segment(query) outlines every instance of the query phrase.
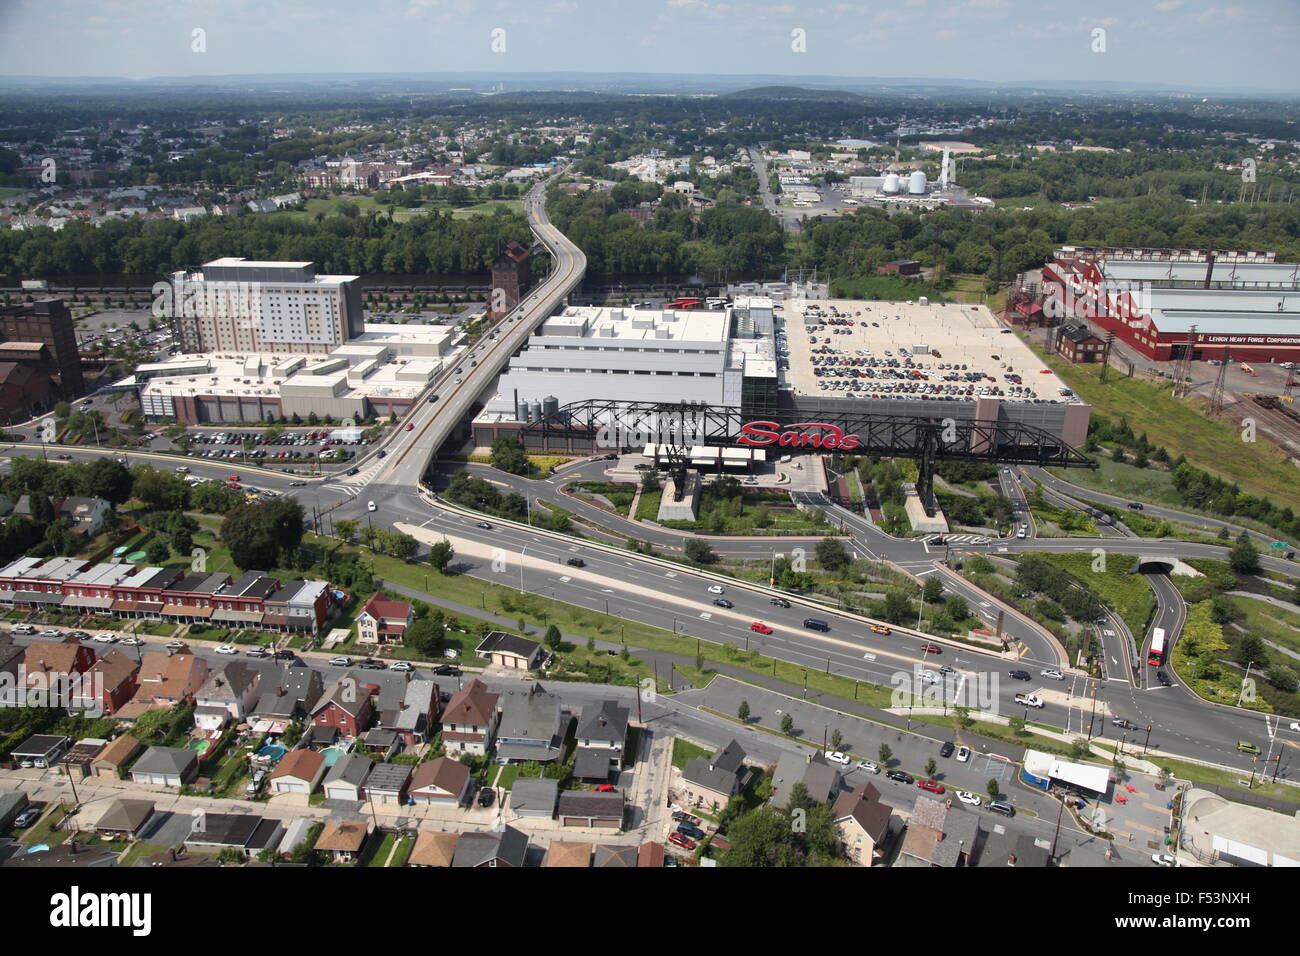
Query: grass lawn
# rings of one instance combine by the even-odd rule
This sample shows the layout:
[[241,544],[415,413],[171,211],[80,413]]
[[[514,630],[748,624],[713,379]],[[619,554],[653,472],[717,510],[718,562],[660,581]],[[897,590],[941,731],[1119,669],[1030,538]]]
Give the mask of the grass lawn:
[[369,839],[357,864],[361,867],[383,867],[387,865],[388,858],[397,839],[396,834],[386,832],[381,840]]
[[66,816],[67,805],[60,803],[35,824],[24,832],[21,837],[21,841],[28,846],[45,845],[54,846],[64,843],[69,835],[67,831],[55,830],[55,826]]
[[1300,805],[1300,789],[1286,784],[1261,783],[1258,771],[1253,789],[1242,785],[1237,781],[1249,781],[1251,773],[1249,768],[1238,771],[1221,770],[1182,762],[1148,752],[1145,759],[1169,771],[1177,777],[1195,783],[1206,783],[1219,785],[1276,798]]
[[1107,554],[1104,572],[1094,572],[1091,567],[1095,559],[1091,553],[1073,554],[1056,554],[1041,552],[1043,558],[1068,572],[1091,588],[1105,603],[1119,613],[1135,636],[1140,640],[1155,608],[1155,598],[1144,577],[1127,573],[1138,558],[1133,555]]
[[711,756],[712,752],[675,736],[673,740],[672,764],[679,769],[683,769],[688,761],[695,757],[706,757]]
[[[1227,598],[1242,617],[1241,623],[1248,633],[1300,653],[1300,615],[1262,601],[1237,597]],[[1297,662],[1278,654],[1278,662],[1296,668]],[[1225,635],[1240,633],[1229,627],[1225,627]]]
[[390,867],[404,867],[414,846],[415,838],[408,835],[403,835],[400,839],[389,863]]
[[591,495],[599,495],[609,501],[619,515],[627,517],[633,499],[636,493],[636,486],[629,484],[617,484],[602,482],[579,482],[576,488]]
[[1172,384],[1159,384],[1112,373],[1105,385],[1099,383],[1100,367],[1088,363],[1075,365],[1056,358],[1048,358],[1038,345],[1021,336],[1047,365],[1098,413],[1116,419],[1125,416],[1135,433],[1146,433],[1153,443],[1164,446],[1172,457],[1183,453],[1193,464],[1253,494],[1285,506],[1300,508],[1300,486],[1296,470],[1281,451],[1265,441],[1242,442],[1239,427],[1207,418],[1202,399],[1176,400],[1172,397]]
[[171,846],[146,842],[135,842],[130,848],[119,864],[124,867],[136,866],[141,860],[167,851]]
[[503,790],[511,790],[514,783],[520,774],[521,765],[517,764],[507,764],[497,768],[497,773],[491,785],[499,788]]
[[142,633],[159,637],[171,637],[180,625],[172,623],[166,622],[145,621],[137,624],[135,629],[136,633]]

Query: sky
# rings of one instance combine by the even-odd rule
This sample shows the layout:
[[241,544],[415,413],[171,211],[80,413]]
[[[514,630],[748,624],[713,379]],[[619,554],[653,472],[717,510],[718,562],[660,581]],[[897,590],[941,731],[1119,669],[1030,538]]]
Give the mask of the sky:
[[0,74],[23,76],[109,76],[126,77],[355,72],[552,72],[831,75],[850,77],[926,77],[993,81],[1115,81],[1164,84],[1195,89],[1248,88],[1300,93],[1300,0],[1091,0],[891,0],[887,3],[743,0],[222,0],[0,0]]

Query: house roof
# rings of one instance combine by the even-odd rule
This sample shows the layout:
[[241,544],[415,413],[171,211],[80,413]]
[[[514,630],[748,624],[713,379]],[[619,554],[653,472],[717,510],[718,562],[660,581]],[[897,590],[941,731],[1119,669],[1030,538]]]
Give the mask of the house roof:
[[870,836],[874,843],[878,844],[887,836],[892,809],[881,801],[879,792],[870,782],[866,782],[853,791],[842,793],[835,802],[832,813],[833,819],[837,823],[851,818]]
[[523,867],[529,842],[526,834],[507,824],[502,830],[489,832],[463,832],[458,840],[452,867],[479,867],[496,859],[515,867]]
[[962,854],[972,855],[979,830],[978,820],[974,815],[928,797],[918,796],[900,852],[938,866],[949,867],[956,866]]
[[589,843],[554,840],[550,843],[542,863],[542,867],[590,867],[593,854],[593,845]]
[[592,863],[593,867],[635,868],[638,864],[639,848],[634,845],[620,845],[598,844],[594,846]]
[[95,759],[94,764],[109,767],[115,767],[127,762],[142,746],[138,739],[128,734],[124,734],[111,741],[99,754]]
[[381,591],[371,596],[363,606],[360,613],[367,613],[378,619],[396,619],[405,622],[411,613],[412,604],[390,599]]
[[310,782],[317,778],[324,763],[324,758],[320,753],[307,749],[300,749],[288,753],[280,760],[275,769],[270,775],[270,779],[274,780],[290,777]]
[[839,785],[839,774],[825,759],[820,752],[808,755],[788,751],[781,754],[773,775],[771,805],[782,810],[789,801],[792,788],[799,782],[803,782],[811,799],[820,803],[826,802],[837,792]]
[[111,649],[91,667],[89,673],[99,675],[97,679],[102,682],[102,686],[107,690],[114,690],[134,674],[137,668],[136,662],[120,651],[115,649]]
[[37,734],[29,737],[11,751],[12,756],[27,757],[45,757],[69,742],[69,738],[65,736]]
[[446,867],[451,866],[454,859],[459,837],[458,833],[447,833],[427,831],[420,831],[408,859],[408,865]]
[[261,816],[253,814],[204,813],[201,819],[202,827],[191,830],[185,842],[190,843],[211,844],[243,848],[248,846],[250,840],[263,821]]
[[154,747],[149,748],[132,767],[132,773],[173,774],[183,773],[198,762],[197,754],[188,748]]
[[469,767],[451,758],[445,756],[418,765],[411,777],[409,790],[413,793],[428,788],[433,788],[458,796],[463,793],[470,776]]
[[662,843],[649,841],[642,844],[639,848],[637,866],[641,868],[663,868],[665,860],[665,850]]
[[[543,690],[540,685],[532,684],[527,690],[506,692],[501,698],[501,720],[497,733],[499,747],[510,747],[509,740],[528,740],[541,742],[547,750],[555,751],[549,756],[557,756],[562,732],[562,710],[560,698]],[[528,744],[528,752],[539,751],[537,747]]]
[[516,778],[511,790],[510,806],[515,812],[526,811],[544,811],[553,816],[555,811],[559,789],[559,780],[545,778]]
[[327,773],[324,779],[325,784],[341,781],[359,787],[364,784],[373,766],[373,760],[361,754],[353,752],[345,755],[337,760]]
[[697,757],[688,760],[683,770],[683,778],[718,793],[730,793],[735,789],[746,754],[739,742],[733,739],[709,758]]
[[140,829],[153,813],[155,806],[154,801],[119,798],[112,801],[96,823],[95,828],[100,831],[113,831],[135,833]]
[[624,796],[621,792],[565,791],[559,796],[559,815],[564,816],[577,816],[621,821],[624,813]]
[[521,636],[499,631],[493,631],[488,634],[476,649],[476,653],[480,656],[485,656],[489,653],[508,653],[531,659],[541,649],[541,644]]
[[580,747],[576,749],[573,772],[574,777],[588,780],[607,779],[611,769],[610,750],[605,748]]
[[412,769],[410,764],[380,763],[373,767],[365,785],[368,792],[383,791],[399,792],[407,783],[410,778]]
[[459,724],[485,727],[491,724],[494,718],[499,695],[490,692],[483,682],[475,678],[467,684],[451,698],[443,714],[442,720],[444,724]]
[[24,669],[27,674],[43,672],[52,672],[56,674],[73,674],[73,666],[82,645],[73,637],[57,641],[36,641],[27,647],[24,662]]
[[630,713],[629,708],[613,700],[605,700],[598,703],[589,704],[583,708],[581,716],[578,722],[576,736],[578,740],[598,740],[620,745],[625,741]]
[[314,849],[325,851],[354,852],[359,851],[369,833],[369,825],[363,821],[337,821],[331,820],[326,822]]

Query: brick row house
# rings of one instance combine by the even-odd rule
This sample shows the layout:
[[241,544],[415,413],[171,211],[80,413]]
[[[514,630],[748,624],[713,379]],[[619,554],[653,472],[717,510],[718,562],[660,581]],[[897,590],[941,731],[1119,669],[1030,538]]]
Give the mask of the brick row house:
[[121,563],[95,563],[78,558],[38,559],[23,556],[0,568],[0,607],[62,607],[88,614],[110,614],[120,617],[249,628],[316,636],[344,596],[319,579],[283,582],[260,571],[248,571],[236,580],[223,572],[197,572],[186,575],[180,568],[136,567]]

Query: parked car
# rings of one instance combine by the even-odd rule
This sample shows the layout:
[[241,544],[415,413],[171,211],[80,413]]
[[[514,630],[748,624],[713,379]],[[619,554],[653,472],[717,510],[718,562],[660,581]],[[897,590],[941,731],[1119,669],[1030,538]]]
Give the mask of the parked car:
[[328,663],[332,666],[350,666],[352,663],[352,658],[345,656],[331,658]]
[[672,818],[675,822],[688,824],[694,826],[699,826],[701,822],[699,818],[684,811],[679,811],[672,812]]
[[93,639],[94,642],[109,644],[116,643],[119,638],[115,635],[106,633],[97,635]]
[[954,753],[955,747],[953,743],[945,740],[940,749],[940,756],[944,758],[948,758]]
[[489,807],[493,805],[495,798],[495,789],[491,787],[483,787],[479,792],[477,802],[480,807]]
[[258,793],[266,777],[267,771],[258,769],[260,770],[255,771],[246,788],[246,792],[251,795]]
[[238,649],[236,646],[228,644],[223,644],[215,648],[215,653],[223,655],[233,655],[238,654]]
[[834,751],[826,751],[823,755],[825,759],[833,763],[847,766],[850,761],[848,756],[842,752]]
[[617,789],[612,785],[607,783],[595,786],[591,789],[595,792],[613,792]]
[[406,661],[395,661],[390,664],[388,668],[389,670],[399,672],[410,672],[414,670],[413,665]]
[[959,762],[969,762],[971,755],[971,750],[967,747],[963,745],[957,749],[956,756],[956,760]]
[[442,655],[444,659],[456,660],[460,655],[459,650],[455,648],[444,648]]
[[178,640],[168,641],[164,646],[168,649],[177,650],[189,648],[185,641]]
[[21,812],[14,820],[12,827],[15,829],[24,829],[32,825],[41,817],[43,810],[37,807],[29,807]]
[[56,628],[47,628],[40,631],[40,636],[49,637],[58,637],[62,636],[62,632]]
[[963,803],[971,806],[978,807],[983,803],[980,797],[968,791],[959,790],[954,792],[958,799]]
[[867,760],[861,760],[856,763],[855,768],[871,774],[880,774],[880,768],[875,762]]
[[265,658],[270,656],[270,653],[265,649],[261,647],[253,647],[246,651],[245,652],[246,656],[257,658]]
[[696,846],[696,842],[688,837],[678,832],[674,832],[667,837],[669,842],[683,849],[690,851],[694,850]]
[[140,638],[132,636],[119,638],[119,643],[125,646],[138,647],[143,646],[145,642]]
[[987,805],[987,809],[992,812],[1008,817],[1014,817],[1016,812],[1014,806],[1003,801],[991,800]]
[[892,780],[909,785],[915,782],[915,778],[905,772],[898,770],[888,770],[885,775]]
[[678,825],[676,832],[696,841],[703,839],[705,835],[704,831],[698,827],[686,823],[682,823]]
[[943,794],[946,789],[943,785],[933,780],[922,780],[917,782],[917,786],[922,789],[937,794]]
[[382,661],[368,658],[356,664],[360,669],[375,670],[387,670],[387,665]]
[[1175,856],[1167,853],[1153,853],[1150,858],[1156,865],[1167,867],[1179,867],[1181,865]]

